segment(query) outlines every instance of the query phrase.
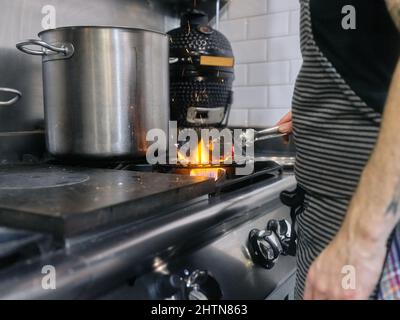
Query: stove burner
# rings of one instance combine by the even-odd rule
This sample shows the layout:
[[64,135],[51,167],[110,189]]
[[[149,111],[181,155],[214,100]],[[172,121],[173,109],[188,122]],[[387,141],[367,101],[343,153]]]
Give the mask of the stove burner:
[[[146,172],[154,172],[174,174],[189,175],[193,169],[198,169],[198,170],[210,168],[216,169],[218,168],[222,169],[221,173],[216,180],[217,189],[216,193],[229,192],[260,181],[272,178],[283,173],[283,169],[280,165],[273,161],[256,161],[254,164],[254,174],[243,176],[236,175],[236,169],[240,165],[223,165],[219,167],[205,166],[186,166],[188,167],[177,165],[158,165],[154,166],[146,164],[136,165],[138,164],[126,165],[120,170],[126,170]],[[215,178],[213,176],[209,178]]]
[[[98,168],[104,168],[125,171],[150,172],[184,175],[190,176],[192,171],[194,170],[214,169],[219,171],[216,173],[201,172],[196,176],[207,177],[216,181],[217,189],[217,193],[232,191],[257,182],[268,179],[281,174],[283,171],[283,167],[274,161],[266,160],[260,160],[256,159],[254,162],[254,173],[246,176],[240,176],[236,174],[236,169],[242,166],[236,163],[230,165],[222,163],[220,166],[210,165],[190,165],[186,166],[180,165],[152,165],[145,163],[145,160],[133,162],[129,161],[97,162],[80,162],[70,163],[67,165],[72,166]],[[50,164],[61,164],[55,161]],[[64,161],[62,164],[67,164]]]

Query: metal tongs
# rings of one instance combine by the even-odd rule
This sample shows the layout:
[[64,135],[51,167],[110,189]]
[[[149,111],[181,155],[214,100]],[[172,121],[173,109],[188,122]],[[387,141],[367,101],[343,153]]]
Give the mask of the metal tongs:
[[253,129],[247,129],[241,136],[241,140],[242,138],[245,142],[246,146],[249,146],[254,144],[255,142],[260,141],[274,139],[280,137],[286,136],[288,134],[279,132],[279,126],[274,126],[276,127],[273,127],[257,131]]

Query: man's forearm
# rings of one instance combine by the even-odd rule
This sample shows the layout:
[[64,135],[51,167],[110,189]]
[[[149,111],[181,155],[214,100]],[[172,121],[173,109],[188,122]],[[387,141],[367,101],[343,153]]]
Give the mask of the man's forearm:
[[381,130],[377,144],[372,156],[362,175],[359,187],[353,199],[351,204],[343,226],[343,231],[346,232],[349,239],[363,239],[367,241],[382,242],[383,245],[400,219],[400,63],[399,63],[394,75],[385,110]]
[[[371,158],[362,175],[359,187],[351,203],[342,229],[350,239],[362,238],[368,240],[385,242],[391,232],[400,219],[400,107],[400,61],[395,72],[388,97],[379,138],[375,149]],[[385,0],[389,12],[395,24],[400,32],[400,0]]]

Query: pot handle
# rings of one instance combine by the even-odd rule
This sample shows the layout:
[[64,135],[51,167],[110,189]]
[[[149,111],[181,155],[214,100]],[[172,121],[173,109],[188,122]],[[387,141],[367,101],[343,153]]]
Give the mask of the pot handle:
[[6,92],[15,94],[15,97],[11,99],[8,101],[0,101],[0,107],[6,106],[10,106],[14,104],[22,97],[22,93],[19,91],[14,89],[6,88],[0,88],[1,93],[2,92]]
[[[32,39],[30,39],[17,44],[16,45],[17,49],[25,53],[33,55],[46,56],[51,55],[50,51],[51,52],[59,54],[70,55],[73,53],[73,48],[72,46],[64,45],[59,46],[52,45],[44,41],[40,40]],[[43,48],[42,50],[36,50],[28,48],[27,46],[31,46],[34,45],[39,46]]]

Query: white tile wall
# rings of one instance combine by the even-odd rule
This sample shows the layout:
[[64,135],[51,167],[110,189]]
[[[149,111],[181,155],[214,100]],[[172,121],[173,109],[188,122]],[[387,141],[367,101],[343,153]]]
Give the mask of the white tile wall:
[[248,82],[248,67],[250,67],[246,64],[237,64],[235,67],[235,86],[246,86]]
[[[290,82],[291,84],[295,83],[297,76],[301,68],[302,64],[302,60],[300,59],[296,60],[291,60],[290,63]],[[237,85],[239,85],[239,82],[237,82]]]
[[284,36],[288,34],[290,25],[289,21],[290,17],[290,12],[282,12],[284,13],[269,14],[248,19],[248,38],[251,39],[267,38],[277,36]]
[[230,6],[229,9],[229,19],[233,19],[241,17],[257,16],[258,15],[267,13],[267,1],[265,0],[262,1],[258,0],[231,0]]
[[236,60],[234,91],[235,91],[234,102],[229,121],[230,126],[261,127],[272,126],[290,109],[295,80],[300,69],[302,60],[300,51],[299,30],[299,0],[231,0],[226,11],[221,16],[220,31],[224,33],[232,43]]
[[[290,81],[290,61],[280,61],[278,62],[256,63],[247,65],[249,70],[248,85],[277,85],[288,84]],[[239,85],[236,82],[235,85]]]
[[259,62],[266,61],[267,57],[267,40],[262,39],[260,40],[249,40],[237,42],[233,42],[232,45],[234,51],[236,63],[240,64],[245,63]]
[[237,41],[246,40],[247,38],[247,26],[248,22],[247,19],[236,19],[234,20],[222,21],[220,25],[221,30],[224,30],[224,34],[232,41]]
[[267,40],[268,46],[268,61],[286,60],[297,59],[301,56],[299,44],[299,36],[285,36],[281,37],[271,38]]
[[235,102],[233,106],[234,109],[242,109],[246,105],[246,109],[257,108],[262,108],[268,104],[268,87],[264,86],[256,86],[252,87],[248,86],[244,86],[240,87],[236,87],[234,91],[235,91]]
[[[283,11],[298,10],[299,8],[299,0],[267,0],[268,7],[268,11],[271,12],[278,12]],[[264,2],[266,1],[260,0],[260,2]],[[246,3],[247,0],[242,1]]]
[[272,108],[280,108],[289,109],[291,105],[293,91],[295,87],[288,85],[281,85],[277,86],[271,86],[268,88],[269,96],[269,107]]
[[[276,109],[269,108],[268,110],[262,109],[254,109],[248,110],[247,121],[247,126],[257,128],[257,127],[262,128],[273,126],[281,119],[283,112],[282,108],[274,108]],[[234,123],[230,124],[233,126],[240,126],[240,124]]]

